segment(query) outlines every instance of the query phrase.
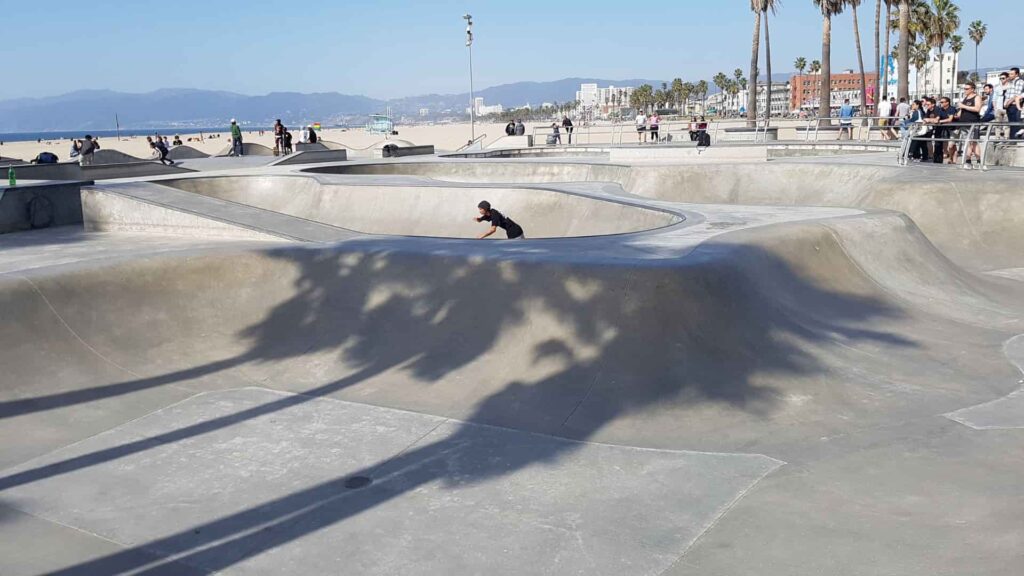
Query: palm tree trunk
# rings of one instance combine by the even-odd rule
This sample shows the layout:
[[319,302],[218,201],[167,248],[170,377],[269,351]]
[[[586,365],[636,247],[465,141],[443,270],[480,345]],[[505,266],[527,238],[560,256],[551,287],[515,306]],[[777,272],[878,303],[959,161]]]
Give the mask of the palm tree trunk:
[[821,99],[819,105],[819,117],[828,119],[831,115],[831,78],[830,55],[831,33],[831,17],[827,15],[823,17],[822,53],[821,94]]
[[881,87],[882,73],[880,47],[880,24],[882,0],[876,0],[874,43],[875,66],[877,71],[876,77],[875,98],[875,111],[877,116],[881,105]]
[[977,82],[981,82],[978,70],[978,58],[979,44],[981,43],[976,42],[975,66],[975,81]]
[[909,102],[909,48],[910,36],[909,32],[910,8],[910,0],[899,0],[899,21],[900,25],[899,36],[899,52],[898,57],[899,63],[898,96],[901,98],[906,98]]
[[944,61],[942,53],[944,47],[940,46],[938,48],[938,60],[940,71],[939,85],[937,93],[940,97],[944,94],[943,82],[944,78]]
[[[765,42],[766,58],[767,85],[766,94],[766,105],[767,109],[765,113],[766,119],[766,127],[770,125],[770,120],[772,108],[772,75],[771,54],[769,28],[768,13],[766,10],[764,14]],[[755,82],[755,90],[756,88],[756,80]]]
[[755,25],[752,38],[752,48],[750,70],[750,81],[753,85],[753,89],[748,92],[747,114],[748,126],[752,127],[756,126],[757,110],[756,88],[758,71],[758,62],[760,42],[761,12],[759,10],[755,12]]
[[853,21],[855,34],[855,40],[861,80],[861,110],[862,114],[867,115],[868,106],[867,99],[867,91],[865,70],[864,66],[859,28],[858,13],[856,4],[852,4]]
[[885,35],[886,36],[885,51],[885,57],[884,86],[885,86],[883,94],[888,101],[889,96],[888,92],[889,72],[889,67],[888,63],[891,52],[891,31],[888,24],[891,22],[891,5],[890,0],[886,0],[886,6]]

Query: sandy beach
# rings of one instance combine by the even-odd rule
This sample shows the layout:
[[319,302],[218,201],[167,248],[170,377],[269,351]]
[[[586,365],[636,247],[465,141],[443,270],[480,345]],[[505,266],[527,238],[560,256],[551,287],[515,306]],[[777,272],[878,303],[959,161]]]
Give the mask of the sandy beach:
[[[454,150],[466,144],[470,137],[470,124],[466,123],[398,126],[398,135],[388,137],[398,144],[433,145],[440,151]],[[28,161],[45,151],[56,154],[61,161],[69,160],[70,140],[42,140],[44,141],[6,142],[0,147],[0,156]],[[385,139],[383,135],[370,133],[362,128],[345,129],[324,129],[318,133],[321,139],[341,144],[354,151],[371,148]],[[226,126],[224,133],[213,134],[205,133],[200,140],[200,133],[177,133],[153,130],[167,137],[180,136],[183,144],[212,155],[220,153],[231,145]],[[119,140],[112,138],[99,138],[101,148],[116,150],[135,157],[149,159],[152,155],[144,136],[123,137]],[[490,142],[504,135],[505,123],[476,123],[476,136],[487,134],[486,142]],[[272,147],[275,141],[271,132],[258,133],[245,131],[242,139],[247,143],[256,143]],[[301,128],[289,126],[294,138],[298,140]],[[526,124],[529,135],[535,125],[546,125],[543,123]]]

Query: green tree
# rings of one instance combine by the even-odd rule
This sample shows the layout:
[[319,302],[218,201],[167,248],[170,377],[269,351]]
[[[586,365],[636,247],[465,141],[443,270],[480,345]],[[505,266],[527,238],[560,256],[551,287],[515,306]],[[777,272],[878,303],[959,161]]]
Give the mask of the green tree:
[[706,113],[706,100],[709,87],[707,80],[700,80],[696,85],[695,94],[700,96],[702,113]]
[[912,62],[917,72],[918,83],[917,90],[920,95],[921,91],[920,86],[920,80],[922,76],[922,71],[928,63],[930,56],[930,46],[924,42],[919,42],[914,44],[908,53],[908,64]]
[[683,88],[684,84],[681,78],[675,78],[670,85],[670,92],[671,92],[674,104],[681,109],[683,105]]
[[808,65],[806,58],[802,57],[798,57],[794,63],[794,68],[798,71],[800,75],[803,75]]
[[823,18],[822,45],[822,51],[821,98],[819,109],[819,116],[827,118],[831,116],[831,67],[830,63],[832,18],[842,12],[845,5],[845,0],[812,0],[815,6],[819,8]]
[[[965,45],[964,38],[958,34],[954,34],[949,39],[949,43],[950,49],[954,56],[955,61],[959,62],[959,55],[962,51]],[[958,83],[958,79],[955,75],[951,82],[950,98],[952,102],[954,98]]]
[[978,56],[979,46],[982,42],[987,34],[987,27],[981,20],[975,20],[969,25],[968,32],[969,37],[975,44],[975,78],[979,78],[978,67]]

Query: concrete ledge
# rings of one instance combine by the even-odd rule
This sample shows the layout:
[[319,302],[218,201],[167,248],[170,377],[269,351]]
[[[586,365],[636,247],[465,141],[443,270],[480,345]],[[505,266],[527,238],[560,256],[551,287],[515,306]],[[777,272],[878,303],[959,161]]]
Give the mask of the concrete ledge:
[[271,166],[321,163],[343,161],[347,161],[347,151],[343,149],[339,150],[332,150],[324,148],[317,150],[305,150],[293,153],[269,164]]
[[504,136],[497,139],[485,146],[485,149],[504,149],[527,148],[534,146],[534,140],[533,136],[527,135],[522,136]]
[[389,148],[387,144],[379,150],[375,151],[375,157],[391,158],[421,155],[432,155],[436,152],[433,145],[412,146],[399,146],[395,144],[393,148]]
[[189,173],[195,171],[178,166],[170,166],[155,162],[144,161],[118,164],[108,164],[85,166],[81,166],[77,163],[71,162],[52,164],[26,164],[14,166],[17,176],[19,180],[40,180],[91,181],[132,177],[157,176],[171,174]]
[[26,184],[13,187],[0,187],[0,233],[5,233],[56,226],[81,224],[83,220],[80,193],[82,186],[93,182],[51,182]]
[[778,141],[779,128],[775,127],[770,127],[766,129],[757,129],[746,127],[740,127],[736,128],[725,128],[723,132],[725,136],[724,140],[735,142]]

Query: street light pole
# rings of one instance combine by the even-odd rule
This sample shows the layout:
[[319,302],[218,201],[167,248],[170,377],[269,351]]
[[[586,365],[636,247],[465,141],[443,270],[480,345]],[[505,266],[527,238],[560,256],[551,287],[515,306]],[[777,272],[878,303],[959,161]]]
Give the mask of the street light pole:
[[467,21],[466,36],[466,43],[469,53],[470,96],[471,95],[470,109],[471,121],[471,144],[475,139],[475,98],[473,78],[472,49],[473,37],[472,28],[473,24],[471,14],[464,14],[463,19]]

